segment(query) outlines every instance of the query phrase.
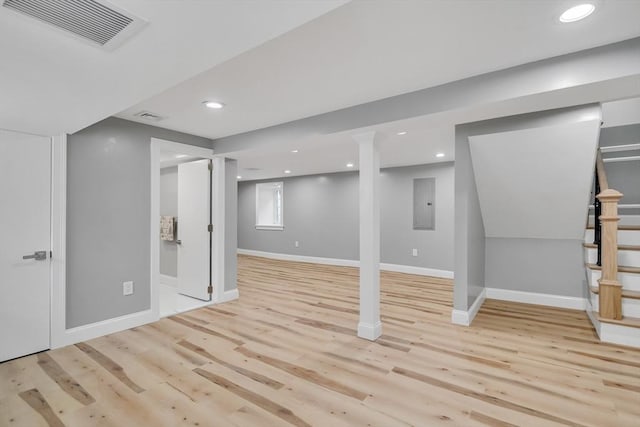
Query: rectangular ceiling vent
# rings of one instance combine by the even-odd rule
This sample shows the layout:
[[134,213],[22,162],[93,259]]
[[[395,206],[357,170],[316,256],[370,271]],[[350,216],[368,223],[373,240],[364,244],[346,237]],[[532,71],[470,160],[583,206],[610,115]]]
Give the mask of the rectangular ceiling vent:
[[95,0],[3,0],[2,6],[33,18],[50,25],[58,29],[72,34],[81,39],[111,50],[120,45],[127,39],[139,31],[146,25],[146,21],[136,17],[122,10],[118,10],[104,1],[99,2]]
[[156,121],[160,121],[164,119],[165,118],[161,116],[147,111],[142,111],[136,114],[133,116],[148,120],[158,122]]

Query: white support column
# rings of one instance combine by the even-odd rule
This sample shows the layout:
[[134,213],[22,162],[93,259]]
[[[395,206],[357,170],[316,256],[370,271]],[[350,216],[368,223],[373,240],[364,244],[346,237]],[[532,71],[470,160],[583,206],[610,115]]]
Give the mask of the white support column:
[[221,157],[214,157],[213,162],[212,205],[213,240],[212,245],[212,255],[213,301],[224,302],[238,298],[237,281],[237,265],[236,261],[237,251],[237,161]]
[[382,333],[382,327],[380,319],[380,200],[379,193],[380,167],[378,143],[375,138],[375,132],[373,131],[352,136],[359,145],[359,172],[360,264],[360,317],[358,327],[358,336],[372,341],[377,339]]

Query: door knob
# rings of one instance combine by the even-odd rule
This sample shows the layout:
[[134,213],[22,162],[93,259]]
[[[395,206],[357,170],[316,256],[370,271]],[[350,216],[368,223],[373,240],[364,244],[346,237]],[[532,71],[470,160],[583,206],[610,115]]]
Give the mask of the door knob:
[[38,260],[36,261],[46,260],[47,256],[47,251],[37,251],[30,255],[26,255],[22,257],[24,260],[31,259]]

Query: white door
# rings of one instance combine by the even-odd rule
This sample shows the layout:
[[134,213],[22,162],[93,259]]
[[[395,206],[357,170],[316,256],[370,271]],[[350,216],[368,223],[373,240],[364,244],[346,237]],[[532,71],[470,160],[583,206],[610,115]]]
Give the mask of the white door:
[[0,362],[47,349],[50,345],[50,262],[49,257],[50,245],[51,143],[49,138],[0,130],[0,234],[2,238],[0,245]]
[[209,160],[196,161],[178,165],[178,238],[181,242],[178,246],[178,262],[177,275],[179,292],[185,295],[207,301],[211,299],[209,291],[211,267],[211,240],[208,227],[211,222],[211,173],[209,169]]

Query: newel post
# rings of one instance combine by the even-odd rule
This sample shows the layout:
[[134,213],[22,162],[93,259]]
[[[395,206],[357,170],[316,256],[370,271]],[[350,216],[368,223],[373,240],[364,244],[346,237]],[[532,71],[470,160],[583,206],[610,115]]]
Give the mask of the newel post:
[[618,247],[617,240],[619,215],[618,217],[618,203],[624,194],[612,189],[606,189],[596,196],[600,200],[602,207],[602,213],[599,219],[602,225],[601,237],[602,253],[602,273],[599,282],[599,309],[600,317],[607,319],[622,320],[622,286],[618,281],[618,258],[617,253]]

